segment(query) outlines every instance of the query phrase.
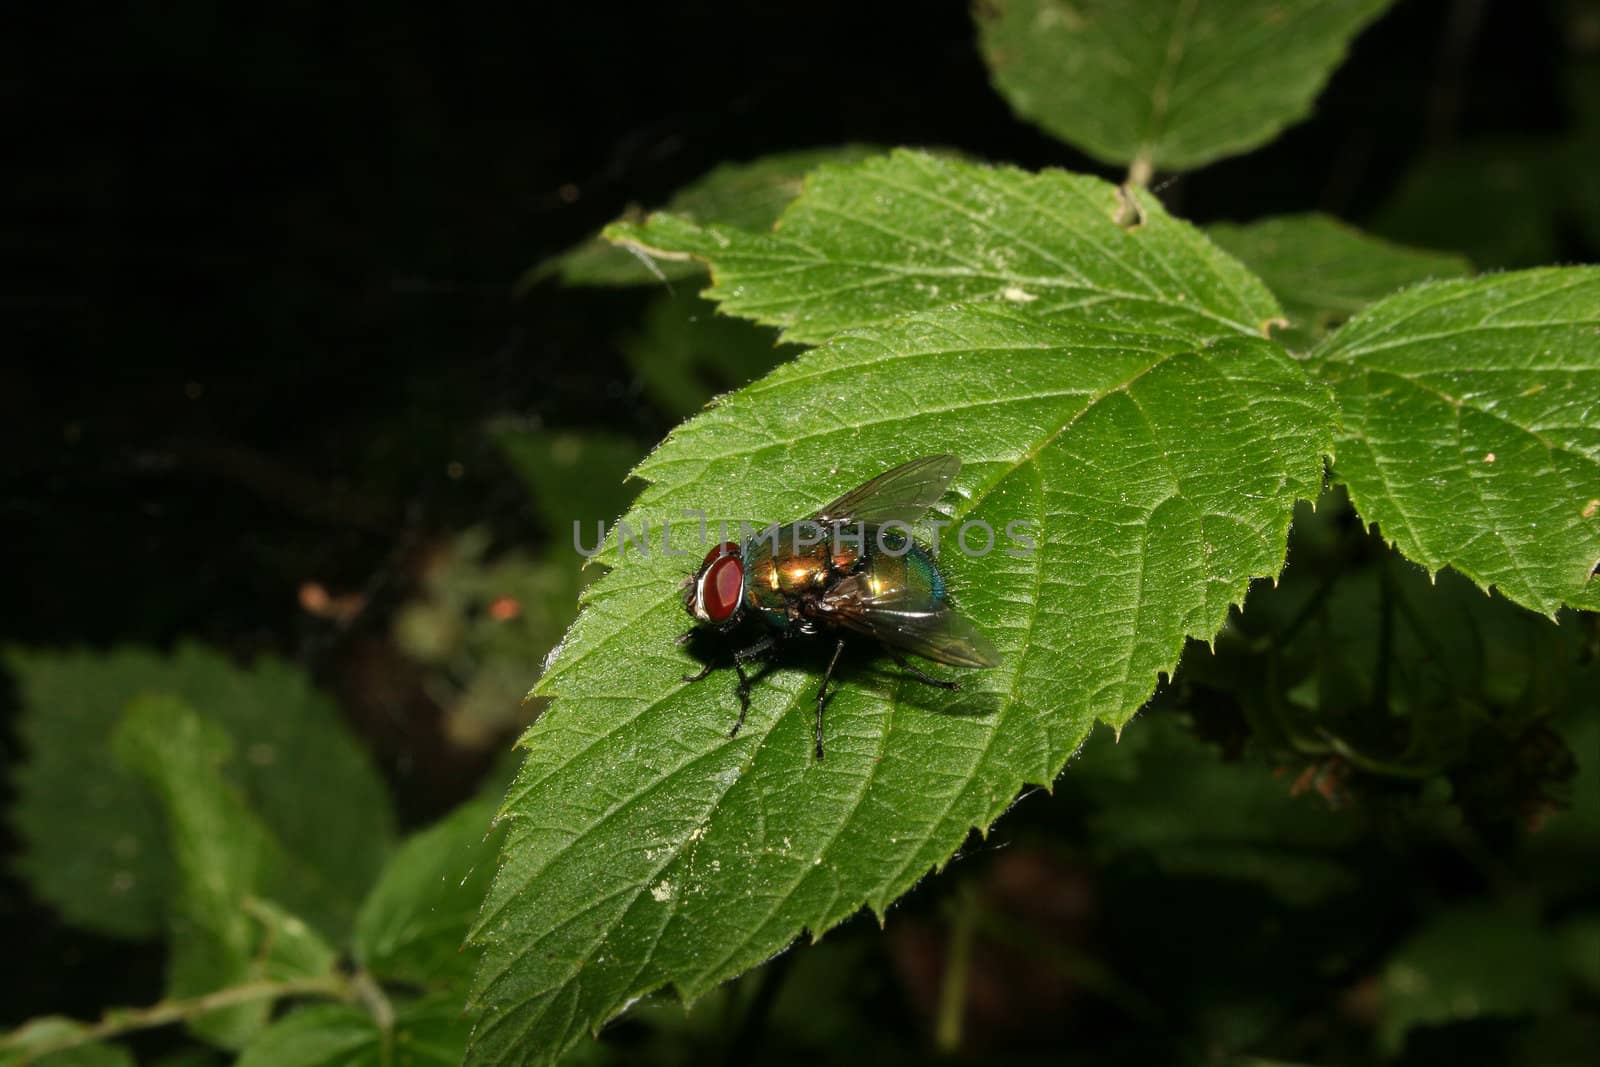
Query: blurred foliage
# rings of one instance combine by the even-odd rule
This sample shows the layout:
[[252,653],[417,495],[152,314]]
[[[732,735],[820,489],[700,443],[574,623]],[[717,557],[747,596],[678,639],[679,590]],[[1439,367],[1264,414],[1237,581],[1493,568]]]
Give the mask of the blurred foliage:
[[799,352],[798,346],[778,344],[775,330],[719,313],[714,303],[700,298],[668,293],[651,299],[638,330],[625,336],[621,351],[650,397],[666,411],[685,417],[701,409],[712,395],[743,386]]
[[353,935],[354,959],[368,970],[422,987],[447,988],[468,978],[476,958],[462,948],[462,933],[470,925],[492,874],[501,834],[491,828],[499,791],[495,782],[481,796],[461,806],[433,826],[413,835],[397,849],[364,902]]
[[[282,888],[283,900],[330,937],[347,932],[361,894],[386,854],[393,834],[389,800],[369,757],[341,723],[338,709],[296,669],[266,658],[245,671],[211,650],[183,645],[170,658],[128,648],[107,653],[8,650],[3,663],[19,684],[22,708],[19,732],[29,758],[16,775],[18,797],[11,816],[25,844],[19,867],[36,892],[71,921],[92,930],[127,937],[151,937],[163,927],[169,897],[178,881],[156,797],[114,759],[108,742],[131,698],[165,693],[211,715],[228,734],[237,757],[226,766],[226,779],[245,794],[304,875]],[[330,809],[342,813],[334,822],[325,817]]]
[[606,431],[561,432],[524,429],[514,421],[504,420],[492,424],[488,431],[530,491],[534,507],[560,549],[569,543],[563,536],[575,521],[587,524],[598,519],[610,521],[622,514],[634,493],[623,481],[644,452],[642,444]]
[[1414,1027],[1492,1016],[1523,1017],[1562,1009],[1561,952],[1555,937],[1534,917],[1488,907],[1447,911],[1430,919],[1395,951],[1382,972],[1383,1019],[1377,1040],[1388,1055],[1399,1051],[1406,1033]]
[[1401,783],[1453,775],[1454,801],[1481,832],[1498,841],[1520,824],[1532,825],[1567,796],[1564,787],[1575,771],[1571,755],[1549,725],[1567,716],[1581,722],[1600,713],[1600,674],[1593,617],[1567,612],[1560,626],[1494,596],[1486,596],[1453,571],[1442,571],[1435,580],[1376,541],[1352,541],[1349,531],[1357,522],[1342,491],[1334,490],[1315,506],[1298,506],[1290,565],[1275,587],[1258,589],[1215,641],[1213,656],[1193,645],[1184,665],[1184,683],[1202,693],[1226,694],[1239,719],[1226,727],[1282,759],[1315,763],[1321,776],[1308,779],[1337,800],[1343,778],[1354,770]]
[[128,1051],[116,1045],[92,1042],[33,1057],[33,1050],[68,1037],[79,1038],[87,1029],[74,1021],[52,1017],[48,1017],[32,1021],[9,1034],[0,1048],[0,1065],[7,1067],[26,1062],[48,1067],[133,1067],[135,1061]]
[[[774,154],[744,163],[725,163],[680,189],[661,209],[695,218],[765,229],[775,222],[785,206],[800,193],[805,176],[820,165],[837,162],[848,163],[880,153],[882,149],[865,145],[846,145]],[[525,286],[554,275],[568,285],[637,285],[704,277],[704,266],[687,258],[643,258],[596,235],[538,266],[524,280]],[[647,213],[633,206],[623,217],[642,221]]]
[[237,1061],[243,1067],[452,1067],[459,1062],[469,1023],[461,1014],[458,997],[442,995],[394,1004],[386,1026],[380,1023],[369,1010],[349,1005],[311,1005],[293,1011],[262,1034]]
[[1273,334],[1293,351],[1306,352],[1354,312],[1408,285],[1434,278],[1456,277],[1470,273],[1470,266],[1463,258],[1395,245],[1371,237],[1328,216],[1313,214],[1267,218],[1245,225],[1221,223],[1207,227],[1207,236],[1240,259],[1265,281],[1281,304],[1289,324]]
[[531,673],[537,673],[544,652],[554,646],[571,617],[582,581],[574,554],[554,553],[551,558],[534,559],[516,551],[491,556],[488,531],[471,528],[432,549],[422,567],[417,594],[395,613],[392,630],[394,642],[403,653],[429,669],[424,684],[429,695],[445,712],[446,733],[457,745],[482,749],[527,715],[520,703]]
[[[148,696],[132,701],[112,739],[113,754],[152,787],[164,811],[179,880],[172,901],[168,995],[175,999],[202,995],[219,988],[266,979],[286,980],[331,974],[335,954],[304,922],[271,905],[270,900],[307,881],[306,872],[295,869],[300,858],[287,851],[253,813],[244,797],[223,776],[222,769],[235,754],[225,728],[203,719],[180,700],[169,696]],[[269,1006],[264,1000],[194,1017],[188,1024],[196,1034],[225,1047],[240,1048],[265,1023]]]
[[1473,143],[1423,154],[1402,177],[1392,194],[1370,221],[1376,233],[1416,246],[1456,251],[1465,255],[1480,269],[1505,269],[1547,263],[1557,257],[1563,190],[1568,188],[1562,144],[1552,139],[1525,138]]

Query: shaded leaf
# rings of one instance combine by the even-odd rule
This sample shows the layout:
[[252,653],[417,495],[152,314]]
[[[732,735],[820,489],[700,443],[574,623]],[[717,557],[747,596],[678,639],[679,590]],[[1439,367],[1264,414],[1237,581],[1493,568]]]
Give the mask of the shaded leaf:
[[1280,310],[1262,283],[1188,224],[1169,216],[1154,197],[1141,189],[1128,193],[1096,178],[1049,170],[1035,175],[1011,168],[989,167],[901,150],[851,167],[824,166],[809,177],[804,195],[788,207],[774,232],[760,233],[655,214],[644,224],[616,224],[606,229],[608,238],[659,253],[696,256],[710,263],[715,284],[706,293],[726,312],[784,328],[785,341],[818,342],[844,330],[965,301],[998,301],[1043,317],[1067,313],[1144,330],[1160,328],[1201,341],[1239,334],[1259,335]]
[[467,932],[491,881],[502,834],[490,828],[497,801],[485,797],[467,802],[434,825],[407,838],[390,859],[359,914],[354,935],[356,961],[383,982],[404,982],[426,987],[466,979],[476,962],[476,954],[463,949]]
[[174,879],[159,807],[147,788],[112,760],[107,741],[129,699],[141,693],[171,693],[225,728],[240,755],[226,771],[282,845],[305,865],[305,880],[285,887],[280,902],[333,938],[347,928],[388,847],[392,823],[387,794],[367,754],[344,729],[337,708],[294,669],[266,658],[243,670],[210,650],[186,645],[169,658],[130,648],[107,653],[6,650],[5,665],[17,680],[22,708],[18,726],[26,757],[16,774],[18,797],[12,815],[25,846],[19,866],[36,893],[77,926],[122,937],[154,937],[165,927],[165,903]]
[[1564,147],[1553,140],[1529,138],[1511,141],[1479,141],[1423,155],[1405,172],[1388,198],[1368,222],[1371,231],[1411,245],[1463,253],[1481,270],[1534,266],[1550,262],[1558,252],[1558,219],[1566,183]]
[[1207,236],[1247,265],[1268,285],[1280,302],[1291,325],[1280,337],[1292,350],[1308,350],[1329,331],[1371,303],[1415,283],[1433,279],[1457,277],[1471,273],[1470,263],[1458,256],[1401,246],[1363,233],[1328,215],[1309,214],[1269,218],[1245,225],[1222,223],[1206,227]]
[[629,335],[622,343],[623,354],[653,399],[667,411],[683,417],[698,411],[716,394],[744,385],[799,352],[796,347],[778,344],[772,330],[717,313],[714,303],[686,295],[662,295],[651,301],[638,332]]
[[1561,992],[1561,957],[1558,941],[1531,915],[1481,906],[1442,913],[1426,924],[1397,951],[1382,974],[1383,1014],[1378,1034],[1380,1045],[1391,1054],[1401,1049],[1407,1031],[1415,1027],[1488,1017],[1512,1017],[1546,1012],[1556,1005]]
[[499,420],[489,427],[490,434],[527,486],[546,526],[553,532],[558,544],[565,544],[574,521],[612,520],[623,512],[633,493],[622,484],[645,448],[627,437],[599,431],[553,431],[524,428],[513,420]]
[[1570,975],[1585,986],[1591,995],[1600,994],[1600,915],[1587,915],[1564,924],[1559,933],[1564,947],[1563,954]]
[[[1530,842],[1529,867],[1548,900],[1582,899],[1600,888],[1600,773],[1595,772],[1600,766],[1600,660],[1591,660],[1588,672],[1589,687],[1583,699],[1573,702],[1573,715],[1561,724],[1564,739],[1576,758],[1578,767],[1565,809],[1555,812]],[[1600,624],[1590,631],[1600,638]]]
[[[752,229],[766,229],[776,220],[783,208],[800,193],[805,174],[826,162],[848,163],[882,153],[882,149],[866,145],[846,145],[774,154],[746,162],[721,164],[672,195],[663,210],[704,222],[720,222]],[[661,260],[649,265],[634,255],[596,235],[535,268],[523,284],[554,276],[569,285],[618,286],[659,283],[704,275],[704,266],[688,260]]]
[[1298,506],[1285,574],[1277,584],[1260,583],[1213,643],[1214,653],[1195,643],[1188,648],[1173,691],[1211,735],[1232,748],[1270,760],[1294,791],[1317,793],[1337,807],[1389,809],[1399,798],[1437,797],[1437,816],[1478,834],[1488,847],[1507,854],[1565,803],[1574,773],[1573,750],[1556,731],[1564,718],[1600,708],[1600,686],[1581,616],[1565,612],[1560,625],[1481,589],[1453,570],[1431,577],[1364,528],[1338,486],[1312,507]]
[[629,516],[636,525],[704,507],[711,520],[783,521],[803,514],[912,455],[952,452],[966,460],[955,485],[953,519],[986,522],[1002,538],[1009,522],[1031,522],[1036,552],[940,556],[959,606],[1004,652],[1002,668],[966,674],[961,693],[934,692],[887,668],[852,667],[828,704],[828,758],[812,762],[808,711],[818,677],[804,660],[787,659],[757,685],[745,730],[728,739],[736,705],[726,673],[692,687],[679,680],[697,665],[674,640],[686,623],[677,583],[691,561],[634,553],[589,589],[582,614],[535,691],[558,698],[524,738],[529,755],[502,811],[509,827],[502,867],[474,932],[486,949],[474,996],[483,1014],[475,1032],[471,1063],[546,1062],[640,994],[669,984],[691,998],[777,952],[803,929],[819,935],[866,904],[879,912],[956,849],[971,827],[992,823],[1025,782],[1050,782],[1096,720],[1125,724],[1176,660],[1186,634],[1211,636],[1252,578],[1279,570],[1293,499],[1318,492],[1332,410],[1278,346],[1242,336],[1201,348],[1160,319],[1148,326],[1048,322],[992,305],[920,315],[889,329],[850,334],[783,367],[682,427],[638,469],[650,484]]
[[1132,4],[1112,0],[984,0],[974,6],[981,46],[997,88],[1019,114],[1105,163],[1120,164],[1143,160],[1161,169],[1188,169],[1254,148],[1309,114],[1312,102],[1358,32],[1387,8],[1389,0],[1158,0]]
[[[1089,818],[1090,838],[1099,854],[1109,857],[1138,853],[1172,876],[1199,875],[1260,883],[1289,904],[1307,905],[1357,887],[1356,873],[1343,864],[1337,850],[1358,840],[1360,825],[1348,815],[1332,811],[1319,796],[1291,796],[1290,784],[1265,765],[1250,761],[1225,762],[1218,751],[1196,738],[1177,715],[1152,715],[1118,739],[1110,730],[1098,730],[1075,760],[1068,781],[1094,805]],[[1189,649],[1191,656],[1211,654],[1198,643]]]
[[398,1005],[388,1034],[369,1013],[352,1006],[330,1004],[309,1006],[294,1012],[261,1033],[241,1054],[236,1067],[455,1067],[460,1061],[469,1028],[460,1009],[459,996],[441,995]]
[[1384,300],[1354,318],[1316,350],[1316,365],[1332,384],[1343,413],[1335,467],[1359,513],[1407,556],[1434,572],[1447,564],[1517,603],[1551,616],[1560,605],[1600,608],[1600,587],[1588,580],[1600,560],[1600,287],[1600,267],[1529,271],[1421,285]]
[[[118,758],[152,785],[165,812],[179,882],[172,904],[168,994],[177,1000],[256,980],[327,974],[335,963],[335,954],[302,922],[260,899],[282,881],[292,863],[248,807],[240,790],[224,779],[221,769],[234,753],[229,736],[174,697],[152,696],[135,700],[111,740]],[[191,1030],[223,1046],[238,1047],[264,1023],[271,1005],[266,1000],[223,1009],[189,1020]]]
[[1326,493],[1314,513],[1307,504],[1298,508],[1290,552],[1295,564],[1277,585],[1254,587],[1242,613],[1217,637],[1215,662],[1198,655],[1184,664],[1191,677],[1225,685],[1258,716],[1250,731],[1261,742],[1325,753],[1329,731],[1362,746],[1361,729],[1354,720],[1372,711],[1380,718],[1366,730],[1372,739],[1403,749],[1411,771],[1437,770],[1460,753],[1470,731],[1493,722],[1513,734],[1537,721],[1591,704],[1581,629],[1575,625],[1553,626],[1548,619],[1483,591],[1452,570],[1430,577],[1420,567],[1378,544],[1356,559],[1336,545],[1328,546],[1333,557],[1318,559],[1307,535],[1321,524],[1341,521],[1350,511],[1341,487]]

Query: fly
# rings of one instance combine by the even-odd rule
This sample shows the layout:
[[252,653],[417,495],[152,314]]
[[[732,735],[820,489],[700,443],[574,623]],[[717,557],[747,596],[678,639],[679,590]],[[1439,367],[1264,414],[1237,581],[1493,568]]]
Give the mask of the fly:
[[[945,582],[931,553],[910,537],[909,530],[943,494],[962,464],[948,455],[915,459],[880,475],[822,508],[814,515],[741,542],[728,541],[713,548],[685,584],[684,606],[701,626],[729,633],[753,616],[766,627],[762,637],[733,654],[740,710],[729,737],[736,736],[746,719],[752,683],[745,664],[772,658],[782,640],[792,636],[828,635],[835,644],[816,699],[815,756],[823,759],[823,711],[831,679],[849,636],[877,641],[899,666],[918,681],[943,689],[958,689],[958,683],[935,678],[905,660],[905,652],[951,666],[982,668],[997,666],[1001,658],[991,642],[951,606]],[[697,674],[684,676],[685,683],[704,680],[716,666],[713,661]]]

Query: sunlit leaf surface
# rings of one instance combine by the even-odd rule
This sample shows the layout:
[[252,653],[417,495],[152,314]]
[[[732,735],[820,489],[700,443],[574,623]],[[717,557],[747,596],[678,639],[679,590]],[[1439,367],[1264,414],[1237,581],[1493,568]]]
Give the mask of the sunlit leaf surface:
[[1600,585],[1589,580],[1600,560],[1600,268],[1563,268],[1502,274],[1419,286],[1382,301],[1353,319],[1318,348],[1313,358],[1334,386],[1343,415],[1335,469],[1359,511],[1408,557],[1434,570],[1447,564],[1520,604],[1549,615],[1562,605],[1600,608]]
[[[1252,578],[1279,569],[1293,500],[1318,492],[1331,415],[1325,396],[1278,347],[1257,337],[1199,343],[1156,315],[1148,326],[1050,322],[999,306],[933,312],[886,329],[850,334],[787,365],[684,426],[638,470],[650,484],[629,516],[635,527],[704,507],[711,519],[777,521],[805,515],[844,490],[911,456],[951,451],[967,461],[944,508],[957,521],[983,520],[1001,539],[986,556],[940,555],[958,604],[1004,651],[1003,667],[965,675],[960,693],[931,691],[870,658],[851,663],[827,711],[828,758],[814,763],[809,740],[816,664],[792,657],[758,684],[745,731],[728,739],[736,707],[728,674],[688,686],[680,678],[699,664],[674,642],[687,625],[677,585],[690,560],[630,553],[599,583],[538,690],[557,699],[524,739],[529,755],[503,809],[509,826],[502,867],[475,932],[487,948],[474,999],[482,1009],[470,1059],[476,1063],[545,1062],[642,993],[669,984],[690,998],[777,952],[804,929],[819,934],[866,904],[879,912],[958,847],[971,827],[989,825],[1026,782],[1049,782],[1096,721],[1126,724],[1176,660],[1186,635],[1211,636]],[[1011,522],[1031,523],[1037,550],[1013,557],[1003,533]],[[692,522],[674,533],[695,558]]]
[[1275,300],[1256,277],[1189,225],[1172,217],[1146,191],[1125,191],[1096,178],[1057,171],[1031,173],[899,151],[850,167],[823,166],[808,179],[805,195],[789,207],[772,233],[698,223],[677,215],[655,215],[643,224],[617,224],[606,231],[614,239],[657,254],[697,256],[710,262],[715,285],[706,292],[725,312],[783,327],[785,340],[816,343],[843,330],[968,300],[1007,303],[1040,317],[1069,313],[1098,321],[1127,323],[1141,330],[1167,328],[1202,341],[1239,333],[1260,334],[1280,312]]

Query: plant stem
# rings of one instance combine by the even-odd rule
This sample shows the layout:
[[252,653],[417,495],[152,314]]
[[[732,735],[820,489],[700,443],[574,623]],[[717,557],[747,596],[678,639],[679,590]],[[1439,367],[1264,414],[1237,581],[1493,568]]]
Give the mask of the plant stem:
[[723,1054],[722,1063],[728,1065],[756,1062],[762,1034],[773,1006],[798,953],[792,948],[763,967],[756,990]]
[[955,1054],[960,1048],[966,1003],[966,992],[972,945],[977,926],[978,904],[976,890],[965,886],[954,901],[955,909],[940,993],[935,1038],[936,1047],[944,1054]]
[[351,982],[342,975],[333,974],[292,981],[256,982],[226,988],[185,1000],[164,1000],[144,1008],[108,1010],[97,1023],[40,1043],[29,1043],[24,1038],[25,1028],[14,1031],[0,1042],[0,1051],[15,1051],[18,1057],[8,1061],[8,1067],[20,1067],[48,1054],[116,1037],[125,1033],[168,1025],[221,1009],[257,1001],[304,995],[323,995],[346,1000],[351,996]]
[[392,1004],[380,986],[367,971],[358,968],[350,982],[348,996],[360,1004],[372,1017],[381,1034],[381,1049],[380,1062],[385,1067],[393,1063],[393,1035],[394,1013]]

